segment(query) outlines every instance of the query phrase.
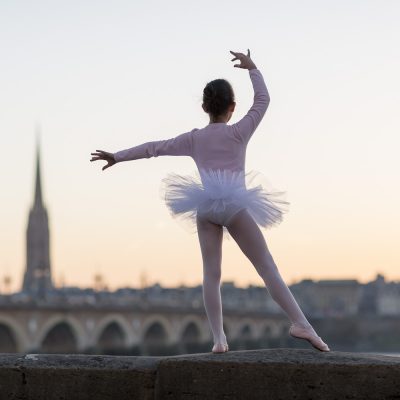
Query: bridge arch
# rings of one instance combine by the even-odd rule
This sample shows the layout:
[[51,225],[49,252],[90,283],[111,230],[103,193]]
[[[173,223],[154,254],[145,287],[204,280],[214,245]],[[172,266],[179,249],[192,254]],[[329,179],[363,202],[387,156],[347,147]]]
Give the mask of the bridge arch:
[[74,340],[75,345],[77,350],[81,350],[86,346],[85,339],[85,333],[83,328],[81,324],[75,317],[68,315],[54,315],[49,318],[43,325],[38,335],[36,345],[39,350],[49,334],[55,329],[60,328],[63,334],[67,337],[72,334],[71,340]]
[[170,342],[173,335],[173,328],[170,321],[162,315],[153,315],[144,321],[141,333],[141,339],[140,337],[142,343],[147,341],[154,342],[159,342],[166,343]]
[[252,339],[254,338],[254,328],[251,322],[245,322],[240,325],[238,332],[238,338],[243,340]]
[[260,333],[260,337],[264,339],[267,339],[276,338],[280,336],[280,331],[279,327],[276,322],[270,321],[261,325]]
[[197,343],[202,340],[201,339],[202,336],[201,329],[195,321],[191,320],[192,321],[189,321],[184,325],[180,336],[181,342],[186,343]]
[[0,323],[4,328],[4,332],[9,338],[11,343],[10,344],[14,350],[11,351],[7,350],[7,346],[3,349],[0,348],[2,352],[24,352],[27,346],[28,346],[29,340],[23,328],[18,321],[13,318],[6,315],[0,315]]
[[[127,319],[119,314],[110,314],[105,317],[99,321],[95,329],[93,336],[93,345],[97,346],[102,343],[98,343],[102,340],[102,335],[107,334],[110,340],[121,341],[121,345],[124,347],[129,347],[132,343],[134,338],[133,335],[132,330]],[[120,332],[120,337],[119,337],[118,329]]]
[[183,318],[181,322],[180,328],[178,332],[178,340],[184,340],[184,335],[196,335],[198,341],[202,341],[208,339],[208,332],[201,317],[197,316],[190,315]]

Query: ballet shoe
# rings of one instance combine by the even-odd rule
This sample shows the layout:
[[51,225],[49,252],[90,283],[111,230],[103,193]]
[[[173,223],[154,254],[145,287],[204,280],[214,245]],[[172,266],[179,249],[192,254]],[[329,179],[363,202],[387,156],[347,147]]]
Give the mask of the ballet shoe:
[[212,349],[212,352],[215,353],[220,353],[227,352],[229,349],[228,344],[222,343],[215,343]]
[[330,351],[328,345],[322,341],[321,337],[317,335],[312,327],[308,327],[308,328],[292,324],[289,329],[289,333],[292,337],[302,339],[309,341],[312,346],[317,349],[321,351]]

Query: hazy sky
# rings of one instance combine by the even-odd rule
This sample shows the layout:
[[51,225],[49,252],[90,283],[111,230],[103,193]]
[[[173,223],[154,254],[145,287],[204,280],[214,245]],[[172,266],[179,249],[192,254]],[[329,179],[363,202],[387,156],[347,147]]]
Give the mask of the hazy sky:
[[[201,109],[201,93],[207,81],[222,77],[231,81],[238,103],[231,123],[238,121],[251,105],[253,94],[248,71],[234,68],[229,50],[245,52],[250,47],[252,58],[263,74],[271,97],[270,107],[247,147],[246,168],[261,171],[276,188],[286,191],[290,209],[281,225],[263,232],[274,259],[288,285],[301,279],[358,278],[362,283],[375,278],[378,272],[393,280],[400,280],[400,257],[398,247],[400,232],[400,136],[400,1],[367,1],[176,1],[0,1],[0,134],[2,150],[0,181],[0,289],[4,274],[12,275],[12,290],[20,288],[25,267],[27,218],[33,200],[35,156],[35,125],[40,124],[41,139],[43,194],[50,218],[51,259],[54,282],[90,287],[95,273],[102,273],[112,289],[122,286],[139,286],[141,273],[146,273],[148,284],[158,281],[165,286],[202,284],[202,262],[197,236],[189,234],[171,216],[159,197],[159,183],[167,172],[194,173],[196,166],[190,157],[162,157],[126,162],[102,171],[103,161],[90,162],[90,153],[98,149],[114,152],[148,141],[166,139],[208,124],[208,117]],[[222,280],[234,280],[238,286],[262,285],[261,279],[232,239],[224,241]]]

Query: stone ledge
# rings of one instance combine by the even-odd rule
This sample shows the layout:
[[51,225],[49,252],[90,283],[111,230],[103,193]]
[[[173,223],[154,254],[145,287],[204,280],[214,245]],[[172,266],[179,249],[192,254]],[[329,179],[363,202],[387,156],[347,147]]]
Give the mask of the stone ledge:
[[287,399],[400,399],[400,358],[396,357],[333,351],[325,353],[312,349],[283,349],[244,350],[218,354],[207,353],[159,357],[135,356],[117,356],[73,354],[26,354],[20,353],[0,355],[0,400],[7,399],[57,400],[68,399],[78,400],[89,399],[102,400],[149,399],[227,399],[232,400]]

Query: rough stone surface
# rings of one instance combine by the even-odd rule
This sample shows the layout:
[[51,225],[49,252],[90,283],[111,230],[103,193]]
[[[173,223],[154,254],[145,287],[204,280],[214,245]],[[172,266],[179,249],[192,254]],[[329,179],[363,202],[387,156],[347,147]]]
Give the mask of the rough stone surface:
[[74,400],[93,399],[97,400],[108,399],[118,400],[131,399],[141,399],[150,400],[154,399],[154,386],[157,370],[158,357],[121,356],[62,354],[0,354],[0,399],[9,400],[14,399],[23,400],[27,399],[38,400]]
[[345,352],[322,352],[305,349],[269,349],[265,350],[239,351],[217,354],[202,354],[170,357],[159,362],[156,387],[156,399],[247,399],[251,400],[264,399],[272,400],[307,399],[336,400],[349,399],[400,399],[400,358],[395,357]]
[[74,354],[0,354],[0,400],[25,399],[43,400],[82,399],[113,399],[117,400],[134,399],[227,399],[231,400],[240,399],[253,400],[298,399],[400,399],[400,358],[396,357],[333,351],[326,353],[311,349],[283,349],[241,350],[218,354],[208,353],[159,357],[133,356],[113,356]]

